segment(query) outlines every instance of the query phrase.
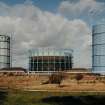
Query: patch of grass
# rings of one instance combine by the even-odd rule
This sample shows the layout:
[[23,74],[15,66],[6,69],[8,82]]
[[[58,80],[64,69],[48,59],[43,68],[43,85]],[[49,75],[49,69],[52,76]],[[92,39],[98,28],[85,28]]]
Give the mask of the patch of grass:
[[8,95],[6,96],[5,100],[2,101],[4,101],[3,104],[4,105],[57,105],[55,104],[50,104],[42,102],[42,99],[48,97],[49,95],[49,93],[37,92],[29,92],[19,91],[21,92],[17,91],[8,91]]
[[[52,100],[52,97],[65,97],[69,96],[67,97],[72,96],[70,97],[74,96],[72,97],[79,96],[83,96],[81,97],[87,96],[91,96],[95,95],[93,96],[101,95],[102,97],[102,94],[100,93],[95,93],[89,92],[91,93],[83,92],[74,92],[76,93],[72,92],[69,93],[65,92],[40,92],[36,91],[38,92],[26,91],[16,90],[18,91],[14,90],[16,91],[8,91],[3,100],[2,105],[59,105],[58,103],[54,102],[48,102],[48,103],[41,101],[44,99],[49,99],[51,98]],[[104,95],[105,97],[105,93],[103,93],[103,97]]]

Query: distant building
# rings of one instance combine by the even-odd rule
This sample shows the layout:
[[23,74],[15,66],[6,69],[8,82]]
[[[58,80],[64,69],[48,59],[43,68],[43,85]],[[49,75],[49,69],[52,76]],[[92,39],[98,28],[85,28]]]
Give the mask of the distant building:
[[82,73],[89,73],[90,75],[91,71],[92,70],[85,68],[73,68],[69,71],[67,72],[70,73],[77,73],[75,74]]
[[0,69],[0,73],[8,73],[19,74],[23,74],[27,73],[27,70],[21,67],[14,67],[10,68],[4,68]]
[[34,50],[30,50],[29,57],[29,71],[32,72],[44,72],[59,71],[70,70],[72,67],[73,62],[72,61],[72,53],[73,53],[71,49],[62,49],[46,48],[38,48]]

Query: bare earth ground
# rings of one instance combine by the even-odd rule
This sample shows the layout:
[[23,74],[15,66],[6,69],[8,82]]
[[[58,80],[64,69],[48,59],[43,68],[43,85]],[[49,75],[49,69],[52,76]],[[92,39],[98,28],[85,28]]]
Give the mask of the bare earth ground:
[[48,80],[48,76],[30,75],[32,76],[0,76],[0,88],[18,89],[28,90],[32,91],[30,90],[39,91],[55,91],[59,92],[60,90],[60,92],[65,91],[65,92],[80,91],[101,91],[99,92],[103,91],[101,92],[105,91],[105,82],[98,80],[87,80],[83,79],[79,81],[79,83],[76,81],[78,80],[72,79],[69,77],[65,79],[61,82],[60,86],[59,88],[58,84],[42,84],[44,85],[40,84],[44,81],[47,81]]

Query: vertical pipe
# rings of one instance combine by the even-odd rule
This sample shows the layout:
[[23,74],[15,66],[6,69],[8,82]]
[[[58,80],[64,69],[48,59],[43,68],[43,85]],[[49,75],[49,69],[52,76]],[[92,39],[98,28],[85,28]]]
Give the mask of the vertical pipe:
[[34,60],[35,54],[34,52],[32,57],[33,59],[33,71],[35,71],[35,67],[34,63],[35,65]]
[[54,72],[55,70],[55,47],[54,50],[54,63],[53,61],[54,65]]
[[59,68],[61,72],[61,51],[60,49],[59,56],[60,54],[59,59]]
[[12,59],[13,55],[13,43],[14,33],[12,33],[10,37],[9,44],[10,42],[9,46],[10,45],[9,51],[10,49],[10,67],[12,67],[12,61],[13,57]]
[[37,48],[36,52],[37,64],[37,72],[38,70],[38,50]]
[[94,70],[94,66],[93,68],[94,60],[94,38],[93,34],[94,36],[93,32],[93,28],[92,31],[92,73]]
[[68,58],[68,67],[70,71],[71,67],[69,66],[71,66],[70,55],[69,53]]
[[29,56],[28,54],[29,62],[28,60],[29,64],[27,65],[29,65],[28,72],[30,71],[30,65],[31,67],[30,62],[30,53],[28,50],[28,52]]
[[65,71],[66,69],[66,54],[64,54],[64,59]]
[[43,70],[43,61],[44,51],[42,47],[42,49],[42,72]]
[[48,51],[48,74],[49,72],[49,48],[47,49]]

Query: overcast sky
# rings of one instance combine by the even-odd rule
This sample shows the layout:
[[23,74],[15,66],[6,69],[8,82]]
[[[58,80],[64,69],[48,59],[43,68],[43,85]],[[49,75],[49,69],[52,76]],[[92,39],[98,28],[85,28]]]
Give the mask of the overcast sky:
[[47,47],[66,48],[70,48],[74,50],[73,57],[74,67],[91,67],[91,40],[92,34],[91,36],[92,25],[105,22],[105,0],[0,0],[0,34],[8,34],[8,35],[12,34],[13,36],[13,66],[17,66],[28,67],[28,50],[33,49],[39,47]]

